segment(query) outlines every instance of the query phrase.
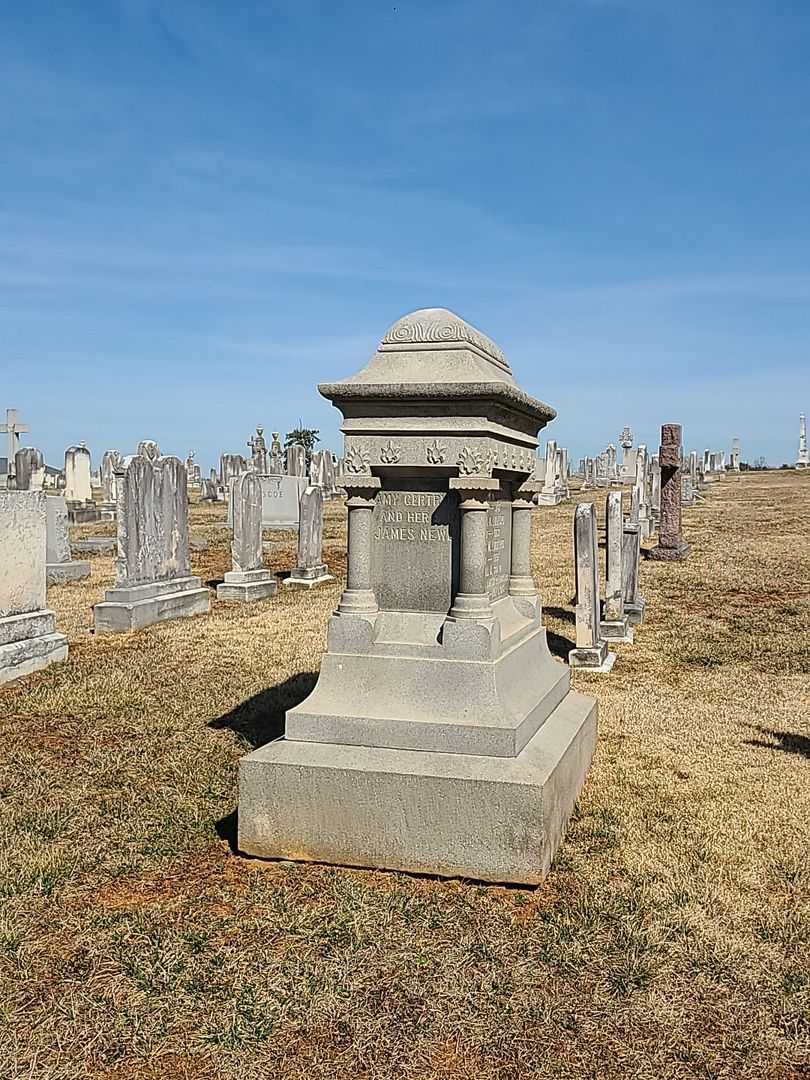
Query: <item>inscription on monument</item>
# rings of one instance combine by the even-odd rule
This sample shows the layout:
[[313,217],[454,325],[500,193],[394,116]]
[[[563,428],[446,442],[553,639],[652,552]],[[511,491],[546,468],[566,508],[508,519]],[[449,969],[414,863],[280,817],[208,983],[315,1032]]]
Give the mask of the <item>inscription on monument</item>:
[[511,504],[507,494],[503,491],[492,495],[487,515],[486,562],[487,587],[491,602],[501,599],[508,595],[511,554]]
[[458,530],[457,496],[438,488],[421,490],[387,490],[379,492],[373,513],[372,534],[372,571],[374,586],[379,605],[384,610],[441,612],[449,607],[457,574],[458,544],[454,543]]

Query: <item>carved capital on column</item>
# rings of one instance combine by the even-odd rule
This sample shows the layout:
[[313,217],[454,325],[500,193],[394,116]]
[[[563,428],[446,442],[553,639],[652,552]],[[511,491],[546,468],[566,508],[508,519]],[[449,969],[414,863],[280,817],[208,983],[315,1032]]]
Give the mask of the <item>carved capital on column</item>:
[[374,476],[368,475],[348,476],[344,478],[343,486],[348,496],[347,505],[349,509],[374,505],[376,494],[381,488],[381,479]]
[[487,509],[489,505],[488,493],[500,491],[500,482],[497,478],[478,476],[463,476],[456,478],[451,478],[448,483],[449,489],[457,492],[462,504],[462,508],[471,510],[482,509]]

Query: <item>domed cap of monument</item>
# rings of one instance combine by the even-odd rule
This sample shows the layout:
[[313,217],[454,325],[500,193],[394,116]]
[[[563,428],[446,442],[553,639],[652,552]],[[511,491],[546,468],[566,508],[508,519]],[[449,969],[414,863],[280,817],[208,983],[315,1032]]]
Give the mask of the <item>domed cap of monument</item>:
[[453,312],[444,308],[428,308],[415,311],[400,318],[388,329],[370,360],[360,371],[343,381],[319,385],[320,392],[334,402],[378,398],[397,398],[401,400],[420,398],[445,398],[499,399],[546,422],[557,414],[551,407],[529,396],[519,389],[506,357],[493,341]]

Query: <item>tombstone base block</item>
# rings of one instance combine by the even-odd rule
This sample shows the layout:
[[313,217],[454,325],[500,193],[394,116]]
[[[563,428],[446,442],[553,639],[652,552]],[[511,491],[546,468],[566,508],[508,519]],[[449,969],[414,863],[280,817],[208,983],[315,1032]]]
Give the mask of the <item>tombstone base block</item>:
[[589,671],[595,673],[610,673],[617,655],[608,651],[607,641],[603,640],[598,647],[590,648],[575,648],[569,652],[569,663],[570,667]]
[[60,584],[84,579],[90,576],[91,572],[90,562],[85,560],[73,560],[64,562],[46,564],[46,577],[47,585]]
[[624,609],[629,621],[630,626],[635,626],[640,625],[643,621],[644,613],[646,606],[646,599],[640,598],[637,602],[624,601]]
[[250,602],[262,600],[277,595],[277,583],[274,575],[271,571],[263,569],[249,571],[232,571],[225,574],[224,581],[217,586],[217,599],[225,601]]
[[680,561],[686,559],[690,551],[690,545],[684,542],[676,547],[664,547],[659,544],[655,547],[645,552],[645,557],[650,560],[655,561]]
[[377,868],[496,882],[539,884],[547,874],[588,771],[596,742],[597,702],[593,698],[570,692],[515,758],[278,740],[242,758],[239,767],[239,849],[256,857]]
[[66,660],[68,653],[68,640],[65,635],[55,632],[55,619],[52,611],[43,610],[0,619],[0,685],[48,667],[51,663]]
[[557,491],[558,492],[548,493],[541,492],[536,495],[536,501],[537,505],[546,506],[555,506],[563,501],[563,497],[562,493]]
[[210,594],[197,577],[187,577],[133,586],[118,587],[107,591],[104,601],[94,606],[94,627],[96,633],[116,633],[137,630],[157,622],[208,613],[210,609]]
[[630,625],[629,616],[625,615],[623,619],[619,620],[602,620],[600,623],[600,630],[601,636],[609,642],[624,643],[628,643],[632,644],[634,641],[634,634]]
[[307,589],[331,582],[335,580],[334,576],[329,573],[326,564],[312,568],[303,568],[297,567],[292,570],[289,576],[283,580],[283,585],[290,588]]
[[94,505],[72,504],[68,503],[67,507],[68,521],[71,525],[94,523],[101,520],[101,513],[98,508]]

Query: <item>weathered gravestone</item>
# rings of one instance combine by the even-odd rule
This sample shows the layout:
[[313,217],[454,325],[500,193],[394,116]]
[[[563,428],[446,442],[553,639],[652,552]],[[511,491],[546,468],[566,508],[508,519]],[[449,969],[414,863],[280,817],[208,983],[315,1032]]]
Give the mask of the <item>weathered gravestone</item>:
[[68,514],[65,499],[61,496],[52,495],[46,498],[46,576],[48,585],[84,579],[91,575],[90,561],[72,559],[68,530]]
[[116,470],[121,469],[122,459],[122,454],[116,449],[104,451],[101,464],[101,482],[102,494],[101,513],[102,519],[111,520],[115,518],[117,507],[117,491]]
[[277,475],[283,475],[285,467],[285,455],[280,440],[280,433],[273,431],[269,455],[268,470],[270,474]]
[[556,440],[549,440],[546,447],[544,481],[541,491],[537,493],[536,501],[541,505],[557,505],[563,498],[558,479],[558,471],[559,465]]
[[54,662],[66,659],[68,652],[67,637],[55,631],[55,616],[46,607],[46,504],[48,497],[42,492],[1,492],[0,497],[0,684],[41,669]]
[[799,421],[799,434],[798,453],[795,468],[800,469],[806,469],[810,468],[810,455],[808,452],[806,418],[804,414],[800,414]]
[[601,631],[599,608],[599,572],[597,527],[595,505],[589,502],[577,504],[574,520],[574,552],[577,596],[576,605],[576,647],[569,652],[569,665],[576,668],[584,668],[597,673],[606,673],[610,671],[615,660],[615,654],[608,652],[608,643]]
[[217,586],[217,599],[247,602],[271,597],[278,591],[274,575],[263,566],[261,513],[262,505],[261,477],[251,470],[231,480],[230,506],[233,518],[233,540],[231,549],[233,569],[225,574],[224,581]]
[[234,454],[222,454],[220,458],[220,480],[223,488],[226,492],[230,490],[230,482],[234,477],[239,475],[247,470],[247,463],[245,459],[242,455]]
[[546,874],[588,770],[595,742],[597,701],[570,692],[570,671],[550,655],[530,566],[532,499],[539,485],[530,482],[539,431],[555,412],[519,389],[503,354],[492,342],[448,310],[430,309],[408,315],[391,327],[367,367],[351,378],[319,389],[343,411],[346,442],[343,481],[348,493],[348,582],[333,618],[317,686],[307,699],[287,713],[285,738],[247,755],[240,763],[239,847],[252,855],[381,867],[499,881],[538,882]]
[[65,484],[63,494],[67,504],[69,520],[73,524],[89,523],[100,520],[100,513],[93,500],[91,481],[91,454],[85,443],[67,448],[65,452],[65,462],[64,466]]
[[[259,477],[262,497],[262,530],[295,530],[299,527],[300,499],[307,486],[306,476],[271,475]],[[227,513],[227,524],[233,528],[233,514],[230,504]]]
[[158,621],[207,613],[210,607],[209,591],[201,585],[200,579],[190,575],[187,482],[185,466],[177,457],[158,457],[155,443],[143,443],[143,452],[125,460],[116,474],[118,489],[116,584],[93,609],[96,633],[121,632],[142,628]]
[[39,449],[32,447],[22,447],[15,453],[14,484],[16,491],[43,491],[45,478],[45,468],[43,456]]
[[624,609],[623,552],[624,537],[623,498],[621,491],[609,493],[606,500],[606,571],[605,598],[602,608],[601,636],[610,641],[632,643],[634,639],[633,632],[629,625],[629,618]]
[[678,561],[686,558],[690,549],[681,534],[682,513],[681,505],[682,430],[680,424],[671,423],[662,425],[660,451],[659,455],[661,480],[660,491],[660,512],[659,543],[646,554],[648,558],[658,561]]
[[307,467],[306,450],[303,446],[297,445],[292,445],[287,448],[286,455],[286,472],[288,476],[306,477],[307,473]]
[[308,486],[301,496],[298,547],[298,561],[288,578],[284,579],[284,586],[302,588],[311,588],[334,580],[323,560],[323,492],[320,487]]
[[646,602],[640,593],[639,575],[641,530],[639,523],[632,520],[625,521],[623,528],[622,566],[624,610],[628,617],[631,627],[642,623]]

